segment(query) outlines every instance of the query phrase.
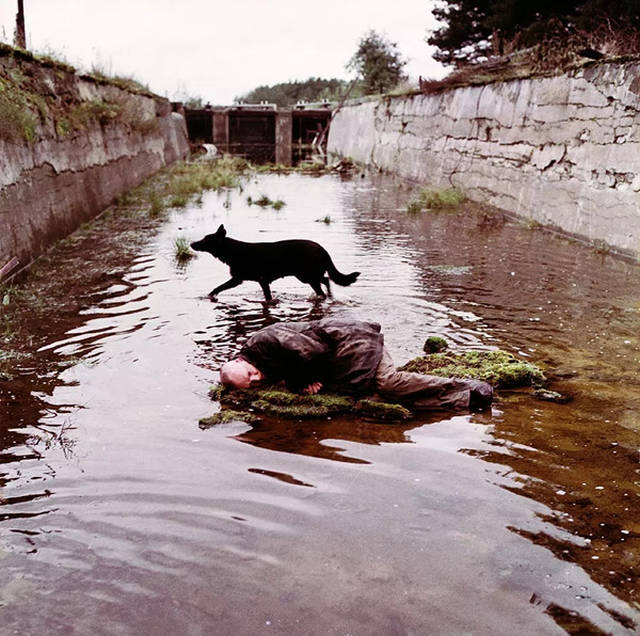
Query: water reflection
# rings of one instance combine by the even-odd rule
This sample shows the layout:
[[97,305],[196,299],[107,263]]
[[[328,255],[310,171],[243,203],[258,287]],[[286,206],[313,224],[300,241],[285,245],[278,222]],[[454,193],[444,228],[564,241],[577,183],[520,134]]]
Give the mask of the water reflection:
[[366,460],[349,454],[346,448],[339,446],[341,441],[350,442],[349,447],[351,451],[356,450],[359,444],[371,444],[410,443],[411,439],[407,433],[411,428],[415,428],[416,424],[383,424],[379,422],[353,418],[348,419],[338,418],[316,421],[302,421],[281,420],[274,418],[265,418],[260,423],[252,424],[249,430],[234,437],[239,441],[270,450],[353,463],[370,463]]

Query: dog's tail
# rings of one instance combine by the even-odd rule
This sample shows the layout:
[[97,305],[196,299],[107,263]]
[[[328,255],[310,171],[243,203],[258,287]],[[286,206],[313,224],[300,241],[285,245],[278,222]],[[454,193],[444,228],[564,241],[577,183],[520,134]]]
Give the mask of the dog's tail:
[[331,280],[337,284],[341,286],[348,286],[355,282],[361,272],[353,272],[348,274],[344,274],[338,271],[329,256],[327,271]]

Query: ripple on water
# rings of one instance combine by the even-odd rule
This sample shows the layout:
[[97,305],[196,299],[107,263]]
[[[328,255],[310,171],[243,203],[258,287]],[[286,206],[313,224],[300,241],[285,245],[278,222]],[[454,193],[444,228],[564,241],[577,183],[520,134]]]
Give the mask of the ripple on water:
[[[244,192],[204,195],[202,205],[174,213],[133,264],[109,271],[94,289],[78,291],[87,302],[76,316],[51,324],[51,339],[38,354],[49,361],[44,373],[36,363],[3,390],[16,414],[14,428],[3,431],[2,509],[8,578],[0,600],[36,627],[63,634],[70,615],[78,631],[90,633],[97,623],[114,624],[114,632],[181,633],[186,625],[231,625],[237,615],[256,633],[277,609],[284,631],[296,632],[295,616],[304,614],[309,633],[333,631],[338,623],[354,631],[436,631],[444,624],[457,624],[462,631],[521,630],[544,633],[571,626],[570,614],[612,634],[640,626],[634,559],[639,547],[634,503],[638,495],[636,414],[640,405],[639,385],[633,380],[640,348],[639,268],[505,220],[491,225],[471,211],[411,216],[404,212],[411,192],[383,176],[355,182],[295,177],[260,177]],[[399,426],[346,418],[316,422],[266,421],[251,427],[238,423],[201,432],[197,420],[219,407],[206,397],[221,362],[231,357],[252,333],[272,322],[309,320],[343,313],[380,322],[397,363],[420,354],[425,337],[439,333],[460,349],[498,347],[520,352],[558,372],[559,386],[576,397],[570,406],[533,402],[527,392],[503,393],[492,412],[474,416],[426,415]],[[244,240],[315,239],[327,247],[340,271],[362,271],[354,286],[334,288],[334,298],[318,303],[308,287],[289,277],[273,284],[277,304],[265,306],[259,286],[249,281],[209,302],[207,291],[227,278],[229,268],[204,254],[179,269],[171,257],[175,235],[198,236],[214,229],[223,222],[230,236]],[[288,202],[278,213],[247,206],[246,197],[255,192]],[[57,368],[58,361],[75,356],[86,364]],[[472,616],[459,604],[463,596],[474,609]],[[315,223],[328,214],[332,223]]]

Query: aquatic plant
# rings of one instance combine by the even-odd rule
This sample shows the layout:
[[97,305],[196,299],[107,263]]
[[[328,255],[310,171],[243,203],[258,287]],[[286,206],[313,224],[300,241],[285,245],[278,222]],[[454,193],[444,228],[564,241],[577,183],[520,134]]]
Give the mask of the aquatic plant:
[[275,211],[279,210],[287,204],[283,201],[279,199],[272,203],[272,206]]
[[420,192],[417,199],[410,201],[407,207],[407,212],[411,214],[416,214],[423,210],[432,210],[453,209],[465,202],[466,198],[463,192],[456,188],[437,189],[427,188],[423,188]]
[[170,207],[181,208],[186,207],[189,201],[188,195],[180,194],[170,196],[168,204]]
[[267,207],[273,205],[273,203],[271,199],[267,196],[263,194],[259,197],[259,198],[252,202],[261,207]]
[[330,216],[328,215],[316,220],[316,222],[321,222],[327,224],[331,224],[332,220]]
[[185,262],[194,257],[194,253],[191,251],[189,242],[186,238],[182,237],[178,237],[174,239],[174,254],[177,261],[181,262]]
[[466,196],[459,190],[455,188],[448,188],[440,190],[426,188],[420,191],[419,200],[423,208],[430,209],[438,209],[450,207],[454,207],[462,203],[466,200]]
[[415,358],[402,366],[400,370],[447,377],[471,378],[486,381],[498,388],[511,388],[523,386],[539,386],[545,383],[546,379],[541,369],[530,363],[518,359],[508,352],[501,350],[486,351],[481,349],[457,353],[451,352],[433,353],[429,355]]
[[407,205],[407,212],[410,214],[416,214],[422,211],[422,205],[420,201],[412,200],[414,201],[410,201]]
[[158,192],[154,190],[150,193],[149,198],[149,215],[153,218],[159,217],[163,213],[165,209],[165,204],[163,199]]

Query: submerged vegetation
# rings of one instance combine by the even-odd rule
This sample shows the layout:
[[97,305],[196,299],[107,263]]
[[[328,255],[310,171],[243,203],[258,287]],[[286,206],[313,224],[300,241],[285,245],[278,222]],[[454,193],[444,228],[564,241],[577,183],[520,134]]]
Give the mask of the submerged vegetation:
[[424,188],[420,192],[417,198],[411,201],[407,204],[407,211],[411,214],[415,214],[427,210],[431,210],[454,209],[466,201],[466,197],[463,192],[455,188],[438,189]]
[[286,204],[285,202],[279,199],[274,201],[270,199],[267,195],[263,194],[257,199],[253,199],[251,196],[247,197],[247,205],[256,205],[263,208],[270,207],[277,211],[283,208]]

